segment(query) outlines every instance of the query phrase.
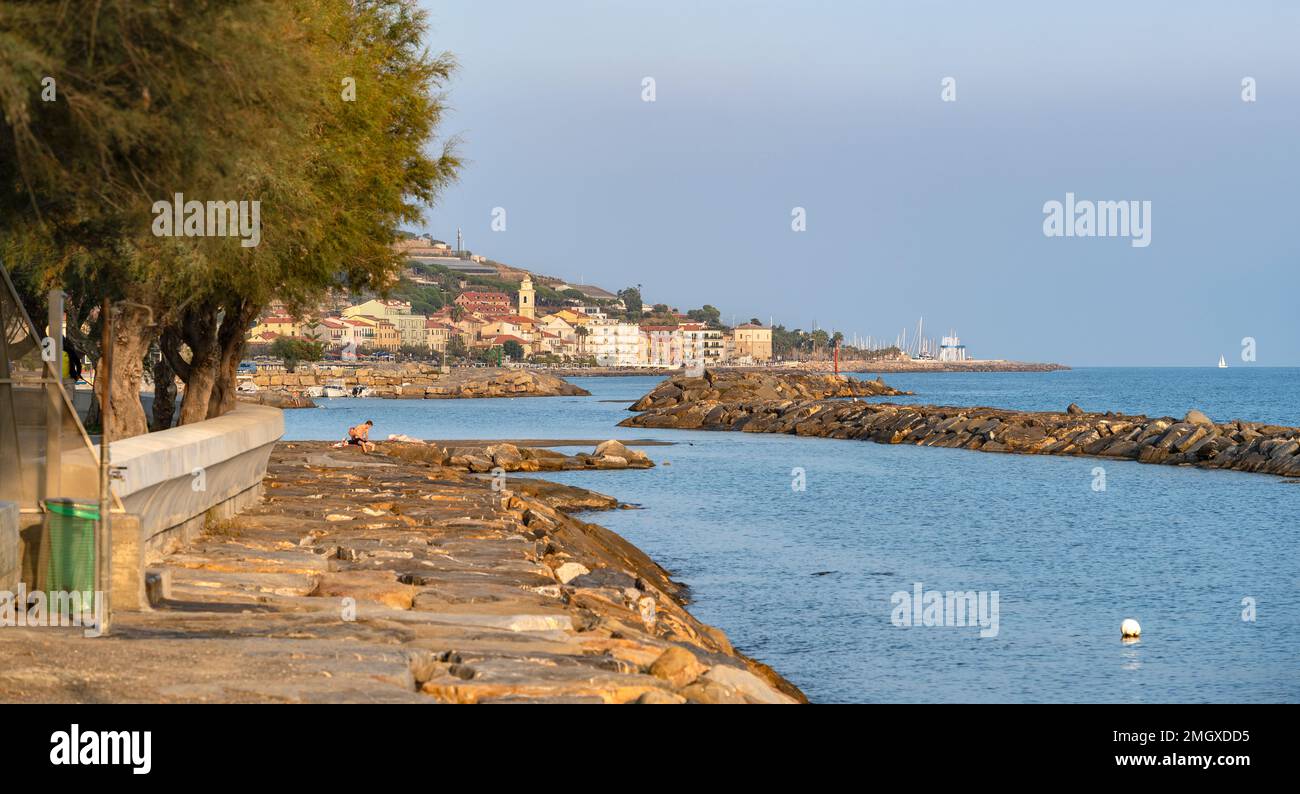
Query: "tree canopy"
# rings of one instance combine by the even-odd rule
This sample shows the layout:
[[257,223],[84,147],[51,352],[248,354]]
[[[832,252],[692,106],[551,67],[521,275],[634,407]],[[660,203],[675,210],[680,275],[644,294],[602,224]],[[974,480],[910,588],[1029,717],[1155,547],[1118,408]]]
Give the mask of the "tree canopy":
[[[183,4],[101,0],[0,4],[0,253],[31,294],[57,286],[69,293],[70,324],[79,327],[101,300],[124,301],[115,307],[115,375],[111,389],[118,436],[144,432],[143,416],[137,398],[143,355],[156,340],[168,365],[187,385],[180,421],[196,421],[232,407],[234,373],[249,323],[272,297],[304,309],[334,286],[380,290],[393,281],[402,263],[390,244],[459,172],[454,142],[434,139],[445,106],[441,91],[455,64],[449,55],[430,55],[423,43],[425,19],[413,0],[213,0]],[[188,234],[191,205],[196,203],[200,223],[217,202],[256,202],[261,214],[257,245],[232,235]],[[174,202],[188,216],[184,227],[159,235],[159,206]]]

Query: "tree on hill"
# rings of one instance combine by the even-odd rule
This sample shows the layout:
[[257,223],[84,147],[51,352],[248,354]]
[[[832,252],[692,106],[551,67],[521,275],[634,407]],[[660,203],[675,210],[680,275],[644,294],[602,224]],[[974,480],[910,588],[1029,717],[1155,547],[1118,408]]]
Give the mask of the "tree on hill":
[[710,304],[706,304],[698,309],[688,310],[687,315],[691,320],[709,325],[710,327],[717,328],[721,327],[721,317],[720,310]]
[[639,318],[642,313],[642,299],[640,289],[640,284],[635,287],[628,287],[622,290],[617,293],[619,299],[623,301],[629,316],[634,319]]

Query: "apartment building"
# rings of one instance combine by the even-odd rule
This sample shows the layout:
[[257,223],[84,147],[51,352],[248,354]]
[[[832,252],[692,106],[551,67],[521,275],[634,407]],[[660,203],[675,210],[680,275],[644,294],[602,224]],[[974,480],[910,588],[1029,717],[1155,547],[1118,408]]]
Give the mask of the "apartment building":
[[641,335],[639,327],[635,324],[606,320],[593,322],[587,325],[588,333],[583,343],[585,353],[595,357],[596,363],[601,366],[620,367],[633,367],[638,366],[640,358]]
[[641,325],[640,330],[639,365],[651,367],[678,367],[684,364],[684,334],[679,326],[661,325]]
[[425,325],[426,317],[422,315],[412,314],[411,303],[404,301],[374,299],[360,304],[350,306],[343,310],[343,317],[366,316],[387,321],[397,329],[398,337],[398,346],[423,347],[427,344]]
[[750,322],[736,327],[730,335],[732,339],[733,359],[738,363],[766,363],[772,359],[772,330]]
[[683,335],[683,364],[702,363],[706,366],[714,366],[725,362],[725,345],[721,331],[710,328],[702,323],[684,323],[679,326]]

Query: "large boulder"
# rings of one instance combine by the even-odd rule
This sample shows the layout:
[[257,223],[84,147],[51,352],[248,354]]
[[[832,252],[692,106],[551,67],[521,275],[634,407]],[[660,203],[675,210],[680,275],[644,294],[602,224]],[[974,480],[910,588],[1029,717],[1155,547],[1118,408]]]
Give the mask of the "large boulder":
[[679,689],[696,681],[707,669],[691,652],[680,646],[670,646],[649,666],[647,673],[666,681],[675,689]]

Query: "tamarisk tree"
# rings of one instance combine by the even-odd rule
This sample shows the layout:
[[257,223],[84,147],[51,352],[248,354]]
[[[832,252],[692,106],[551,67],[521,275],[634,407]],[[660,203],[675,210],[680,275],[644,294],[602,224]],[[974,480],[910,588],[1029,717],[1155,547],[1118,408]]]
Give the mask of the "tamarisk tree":
[[70,325],[91,327],[103,298],[114,301],[113,339],[83,341],[82,349],[114,348],[114,382],[96,388],[112,405],[114,438],[146,432],[139,394],[146,355],[155,342],[163,355],[153,374],[169,384],[173,372],[186,384],[179,419],[188,424],[233,408],[235,376],[248,328],[272,297],[298,309],[310,306],[329,288],[384,289],[401,266],[390,245],[401,224],[415,222],[460,170],[453,142],[435,140],[443,109],[441,90],[455,65],[449,55],[432,56],[424,47],[425,19],[412,0],[199,0],[186,4],[101,0],[69,0],[61,3],[19,2],[0,4],[0,255],[32,295],[59,286],[69,293]]

